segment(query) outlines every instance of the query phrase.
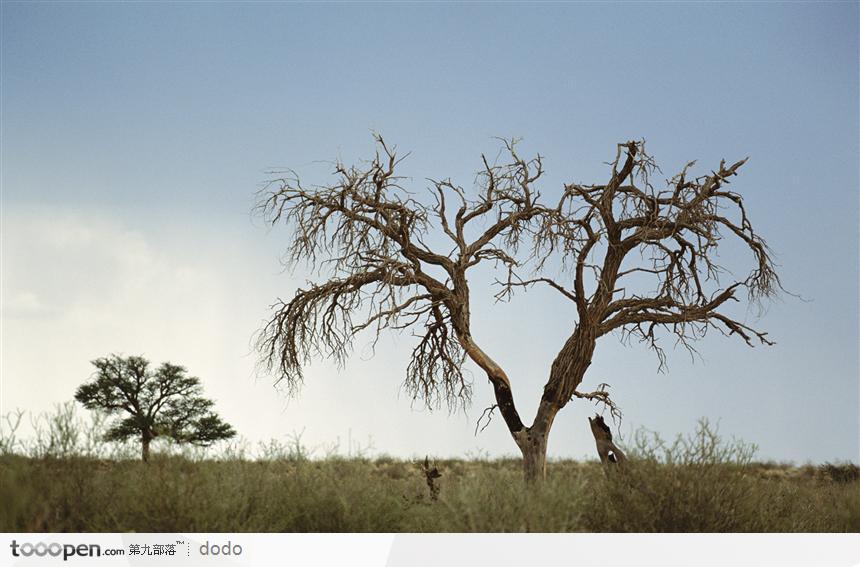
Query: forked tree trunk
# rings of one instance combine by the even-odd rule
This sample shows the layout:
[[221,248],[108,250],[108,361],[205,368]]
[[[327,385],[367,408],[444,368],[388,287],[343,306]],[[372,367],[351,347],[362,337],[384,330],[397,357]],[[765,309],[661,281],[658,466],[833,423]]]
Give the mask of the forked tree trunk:
[[549,380],[545,388],[533,425],[529,427],[522,427],[518,430],[514,429],[508,420],[509,428],[523,455],[524,477],[527,482],[542,481],[546,476],[546,457],[548,442],[548,436],[557,413],[566,405],[581,382],[587,369],[590,365],[596,339],[593,330],[578,327],[567,341],[553,362]]
[[522,453],[524,477],[527,482],[542,481],[546,476],[546,460],[548,436],[557,412],[566,405],[581,381],[590,363],[597,336],[592,328],[584,329],[579,326],[567,341],[552,365],[549,381],[545,388],[533,425],[526,427],[515,407],[509,380],[503,369],[477,346],[468,331],[467,318],[463,315],[458,325],[455,321],[455,328],[467,330],[458,331],[457,337],[466,354],[485,371],[494,388],[496,404],[511,434]]

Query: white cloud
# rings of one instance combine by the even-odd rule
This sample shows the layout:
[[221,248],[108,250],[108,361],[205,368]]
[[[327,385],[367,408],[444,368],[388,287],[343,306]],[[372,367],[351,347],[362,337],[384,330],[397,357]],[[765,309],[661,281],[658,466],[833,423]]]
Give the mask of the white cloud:
[[[350,436],[354,444],[366,445],[372,437],[378,450],[395,453],[458,453],[458,437],[469,450],[481,444],[471,436],[472,424],[462,417],[449,419],[444,413],[415,413],[397,393],[402,374],[403,340],[397,346],[397,364],[391,364],[391,352],[381,352],[372,361],[352,360],[342,372],[323,362],[307,369],[307,382],[298,399],[289,401],[275,391],[269,379],[254,380],[255,357],[250,342],[274,297],[292,294],[290,278],[279,271],[276,251],[265,247],[274,240],[248,224],[189,226],[181,220],[141,223],[142,229],[134,229],[110,215],[98,212],[72,212],[47,218],[40,211],[3,212],[2,359],[0,363],[0,413],[20,408],[39,413],[72,398],[76,387],[93,372],[89,360],[112,353],[142,354],[155,363],[169,360],[181,364],[202,378],[207,394],[215,399],[220,412],[253,442],[304,431],[303,440],[311,446],[327,446],[340,440],[344,451]],[[502,446],[511,449],[502,434]]]
[[5,215],[3,230],[3,284],[2,295],[3,349],[2,372],[3,392],[2,407],[44,408],[47,402],[60,402],[71,398],[75,387],[90,374],[89,359],[115,352],[144,353],[158,361],[181,357],[190,349],[200,351],[222,341],[228,323],[226,290],[212,267],[180,247],[159,247],[143,234],[99,213],[72,213],[51,217],[25,212]]
[[36,293],[29,291],[19,291],[13,295],[0,306],[4,315],[8,317],[25,317],[38,316],[46,312],[47,308]]

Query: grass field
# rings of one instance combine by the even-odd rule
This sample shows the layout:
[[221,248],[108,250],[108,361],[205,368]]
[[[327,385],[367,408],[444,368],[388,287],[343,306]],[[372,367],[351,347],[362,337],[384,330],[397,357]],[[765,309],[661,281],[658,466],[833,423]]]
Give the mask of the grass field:
[[392,532],[607,531],[668,532],[860,531],[860,485],[858,468],[852,464],[796,467],[753,462],[753,448],[737,442],[724,442],[704,423],[695,434],[667,445],[656,437],[640,436],[630,449],[631,461],[625,472],[606,475],[598,462],[550,462],[547,481],[533,486],[524,485],[518,460],[439,460],[439,496],[434,501],[419,462],[382,458],[343,457],[335,454],[312,460],[299,444],[269,446],[251,458],[232,448],[213,458],[203,453],[157,454],[149,464],[134,459],[132,454],[107,454],[97,440],[54,419],[28,448],[6,436],[0,446],[0,531],[299,532]]

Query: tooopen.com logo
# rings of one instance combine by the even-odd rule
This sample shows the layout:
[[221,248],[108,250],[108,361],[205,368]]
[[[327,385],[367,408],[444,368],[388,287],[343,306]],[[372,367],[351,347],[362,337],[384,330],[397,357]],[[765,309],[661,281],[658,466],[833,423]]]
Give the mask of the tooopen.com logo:
[[[62,557],[65,562],[71,557],[98,557],[102,555],[102,550],[100,545],[96,544],[77,544],[79,545],[67,544],[38,542],[34,544],[27,542],[20,544],[15,539],[10,543],[11,552],[13,557],[30,557],[34,556],[41,557],[49,556],[54,557]],[[105,555],[123,555],[125,550],[119,549],[105,549]]]

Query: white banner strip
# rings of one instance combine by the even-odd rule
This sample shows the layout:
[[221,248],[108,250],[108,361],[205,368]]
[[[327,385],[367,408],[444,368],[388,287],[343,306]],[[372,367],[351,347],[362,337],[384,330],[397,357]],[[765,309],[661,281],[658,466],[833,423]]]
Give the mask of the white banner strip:
[[158,565],[183,566],[191,565],[216,566],[386,567],[523,566],[628,567],[632,566],[691,567],[860,567],[860,534],[444,534],[230,534],[208,533],[180,534],[6,534],[0,535],[0,565],[19,566],[57,565],[138,566]]

